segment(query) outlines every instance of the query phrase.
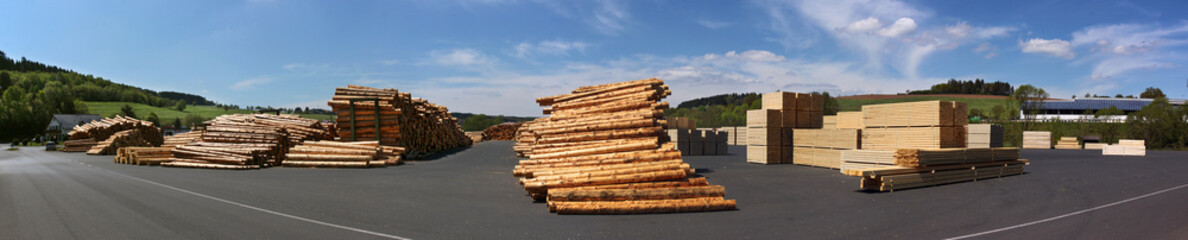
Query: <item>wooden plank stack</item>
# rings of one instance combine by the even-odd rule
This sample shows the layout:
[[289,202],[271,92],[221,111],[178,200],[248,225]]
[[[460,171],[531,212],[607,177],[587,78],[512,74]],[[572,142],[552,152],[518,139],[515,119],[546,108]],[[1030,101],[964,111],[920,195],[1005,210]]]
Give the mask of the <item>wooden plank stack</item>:
[[171,151],[175,147],[122,147],[117,150],[116,156],[114,159],[115,163],[139,165],[147,165],[152,166],[159,165],[170,160],[173,156]]
[[89,138],[81,139],[68,140],[63,143],[63,147],[59,151],[66,152],[85,152],[89,150],[93,147],[99,143],[93,139]]
[[152,147],[159,146],[164,142],[159,129],[150,125],[142,125],[140,126],[120,131],[114,134],[107,136],[107,139],[99,142],[85,153],[89,155],[112,155],[116,154],[118,149],[122,147]]
[[969,164],[944,165],[932,167],[909,168],[905,167],[893,167],[863,170],[860,186],[863,190],[874,191],[890,191],[955,183],[1022,174],[1024,170],[1023,167],[1029,163],[1026,159]]
[[288,150],[282,166],[292,167],[339,168],[359,168],[382,167],[399,164],[403,148],[387,146],[381,146],[375,141],[351,142],[317,141],[306,141]]
[[[407,150],[405,158],[417,158],[430,155],[435,152],[471,145],[473,141],[463,132],[456,118],[452,117],[446,107],[434,104],[419,98],[412,98],[410,94],[399,92],[395,89],[380,89],[353,85],[343,88],[337,88],[333,97],[328,103],[337,114],[338,118],[337,134],[343,141],[379,141],[380,145],[405,147]],[[351,119],[351,100],[376,99],[378,103],[374,101],[360,101],[353,104],[355,111],[354,120]],[[378,134],[376,128],[377,120],[379,127]],[[379,116],[378,121],[376,117],[377,111]]]
[[1105,146],[1102,148],[1103,155],[1110,156],[1145,156],[1146,151],[1145,144],[1145,140],[1137,140],[1121,139],[1118,144],[1113,144]]
[[513,122],[511,123],[503,123],[491,126],[486,129],[482,132],[482,140],[513,140],[515,134],[518,130],[524,123],[518,122]]
[[967,145],[971,148],[980,148],[1003,147],[1003,138],[1004,130],[1001,125],[989,124],[969,124],[967,127]]
[[1055,146],[1055,149],[1082,149],[1081,145],[1080,145],[1078,140],[1077,137],[1073,136],[1065,136],[1060,138],[1060,139]]
[[862,110],[864,130],[862,132],[862,149],[881,150],[892,150],[902,148],[924,148],[928,149],[945,148],[957,148],[966,147],[966,140],[965,127],[968,123],[966,103],[944,101],[913,102],[865,105]]
[[830,116],[823,116],[822,125],[822,129],[838,129],[838,116],[834,115]]
[[1051,132],[1045,131],[1023,131],[1022,149],[1052,149]]
[[841,152],[845,150],[859,149],[861,145],[861,130],[855,129],[793,129],[793,163],[795,164],[837,169],[841,168]]
[[538,98],[537,102],[542,106],[549,106],[544,112],[551,115],[520,127],[530,129],[519,133],[523,137],[527,132],[534,135],[528,160],[522,160],[513,171],[514,175],[522,177],[521,182],[530,196],[537,200],[548,200],[549,211],[561,214],[631,214],[706,211],[735,209],[736,201],[724,199],[725,190],[720,186],[709,185],[703,178],[690,178],[694,171],[682,158],[674,143],[662,141],[663,129],[667,123],[663,119],[663,111],[669,104],[659,101],[672,93],[661,79],[649,79],[581,87],[569,94]]
[[863,115],[862,111],[857,111],[853,112],[837,112],[837,128],[842,129],[861,129],[865,128]]
[[768,164],[778,164],[793,163],[794,154],[793,139],[793,129],[821,129],[823,122],[823,113],[824,99],[823,95],[785,92],[775,92],[762,95],[762,109],[747,111],[747,161],[751,163]]
[[891,151],[887,150],[847,150],[842,153],[844,161],[841,171],[845,175],[862,177],[860,188],[871,191],[886,191],[939,185],[1020,174],[1023,170],[1023,165],[1028,164],[1027,160],[1021,159],[1019,148],[952,148],[950,149],[899,149]]

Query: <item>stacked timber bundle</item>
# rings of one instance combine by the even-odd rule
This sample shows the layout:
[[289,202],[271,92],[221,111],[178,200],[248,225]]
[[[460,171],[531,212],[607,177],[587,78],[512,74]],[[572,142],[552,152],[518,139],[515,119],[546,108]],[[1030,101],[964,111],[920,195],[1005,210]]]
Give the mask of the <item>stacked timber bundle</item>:
[[112,155],[116,154],[118,149],[122,147],[153,147],[160,146],[163,142],[160,130],[154,127],[141,125],[143,126],[127,129],[107,136],[107,139],[99,142],[85,153],[89,155]]
[[1145,144],[1145,140],[1135,140],[1123,139],[1119,140],[1119,144],[1113,144],[1105,146],[1104,145],[1102,151],[1103,155],[1110,156],[1145,156],[1146,151]]
[[[93,139],[97,141],[107,140],[110,136],[118,132],[130,129],[139,128],[156,128],[151,122],[138,120],[134,118],[121,116],[93,121],[88,123],[75,126],[69,134],[71,139]],[[157,131],[160,132],[159,128]]]
[[1028,161],[1020,158],[1019,148],[953,148],[951,149],[908,149],[886,150],[847,150],[842,153],[844,160],[842,174],[862,177],[860,188],[872,191],[886,191],[931,186],[1021,174]]
[[149,166],[159,165],[172,159],[172,149],[175,147],[123,147],[118,149],[116,156],[114,159],[115,163],[142,165],[151,165]]
[[834,115],[830,116],[823,116],[822,127],[820,128],[825,129],[838,129],[838,116]]
[[861,129],[865,128],[863,121],[863,113],[860,111],[853,112],[838,112],[837,117],[836,124],[838,129]]
[[178,146],[173,150],[174,158],[162,166],[228,169],[257,169],[263,166],[278,166],[284,158],[284,153],[289,147],[307,140],[318,140],[328,135],[317,120],[305,119],[292,115],[240,114],[220,116],[207,122],[199,140]]
[[965,103],[944,101],[924,101],[914,102],[866,105],[862,107],[863,122],[864,128],[862,132],[862,149],[881,150],[892,150],[902,148],[922,148],[927,149],[950,148],[961,148],[966,147],[966,139],[965,126],[969,123]]
[[200,141],[202,135],[202,131],[192,131],[190,132],[182,133],[171,136],[165,137],[162,147],[174,147],[187,144],[193,142]]
[[517,131],[524,124],[520,122],[515,122],[513,123],[503,123],[491,126],[484,130],[481,137],[482,140],[513,140]]
[[60,149],[60,151],[65,152],[85,152],[89,150],[93,147],[99,143],[93,139],[89,138],[84,139],[80,139],[68,140],[63,143],[63,148]]
[[793,129],[821,129],[823,122],[823,113],[824,99],[823,95],[785,92],[766,93],[762,97],[762,109],[747,111],[747,131],[746,135],[748,143],[747,159],[748,163],[772,164],[793,163],[794,154],[793,139]]
[[456,118],[452,117],[446,107],[434,104],[419,98],[413,98],[407,93],[401,93],[394,89],[381,89],[351,85],[345,88],[337,88],[333,97],[328,103],[338,115],[338,136],[345,141],[360,141],[375,140],[385,146],[397,146],[406,148],[408,157],[415,158],[441,151],[469,145],[474,143],[462,130]]
[[357,168],[380,167],[399,164],[403,148],[380,146],[375,141],[365,142],[343,142],[321,141],[306,141],[288,150],[283,165],[287,167],[344,167]]
[[538,135],[533,131],[532,132],[533,125],[541,121],[541,118],[524,123],[516,132],[515,139],[516,142],[512,150],[516,152],[518,157],[530,157],[533,145],[535,145],[538,139]]
[[1023,134],[1022,148],[1027,149],[1052,149],[1051,132],[1045,131],[1024,131]]
[[795,164],[837,169],[841,168],[842,163],[841,156],[841,151],[859,149],[861,145],[861,130],[857,129],[794,129],[792,134],[793,138],[793,163]]
[[531,197],[538,200],[548,200],[549,210],[561,214],[631,214],[706,211],[735,209],[735,200],[725,200],[723,187],[710,185],[702,178],[689,178],[694,170],[682,160],[680,153],[671,142],[663,143],[661,137],[666,121],[660,119],[668,105],[659,100],[671,94],[663,80],[650,79],[582,87],[569,94],[540,98],[536,101],[543,106],[551,106],[544,111],[551,116],[524,125],[534,137],[528,159],[520,162],[513,171],[514,175],[523,177],[521,181]]
[[989,124],[969,124],[967,127],[967,145],[971,148],[980,148],[1003,147],[1003,138],[1004,130],[1001,125]]
[[1060,139],[1055,146],[1055,149],[1082,149],[1081,145],[1080,145],[1078,140],[1077,137],[1073,136],[1065,136],[1060,138]]

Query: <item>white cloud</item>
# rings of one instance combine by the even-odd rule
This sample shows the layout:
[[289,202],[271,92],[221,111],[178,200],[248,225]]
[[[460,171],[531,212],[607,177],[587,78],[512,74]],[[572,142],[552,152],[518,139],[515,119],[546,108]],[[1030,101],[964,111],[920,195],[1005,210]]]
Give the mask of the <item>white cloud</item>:
[[431,51],[429,54],[431,63],[449,66],[466,66],[487,65],[491,64],[495,61],[476,49],[464,48],[462,49],[438,50]]
[[912,32],[916,30],[917,26],[914,20],[910,18],[901,18],[895,21],[892,25],[879,31],[879,35],[886,37],[899,37]]
[[616,35],[621,32],[626,30],[630,15],[623,2],[616,0],[597,0],[597,6],[593,12],[593,17],[586,19],[588,23],[601,33],[608,35]]
[[240,81],[232,85],[230,89],[239,91],[242,90],[247,90],[252,88],[258,85],[269,83],[275,80],[274,79],[265,77],[260,77],[258,78],[254,78]]
[[873,31],[882,27],[881,22],[877,19],[873,17],[868,17],[868,18],[861,20],[856,21],[846,26],[843,30],[848,32],[859,33],[868,33]]
[[988,42],[984,42],[976,48],[973,51],[980,54],[984,53],[985,54],[982,58],[988,59],[992,58],[998,55],[997,50],[998,52],[998,48]]
[[579,41],[566,41],[554,40],[552,41],[543,41],[535,44],[524,42],[519,44],[514,47],[515,52],[513,55],[521,58],[525,57],[541,55],[563,56],[567,55],[572,51],[583,52],[592,45],[591,44]]
[[1020,41],[1019,45],[1024,53],[1036,53],[1054,56],[1068,59],[1072,59],[1075,55],[1071,48],[1070,42],[1058,39],[1044,39],[1034,38],[1024,42]]
[[708,20],[701,20],[697,22],[697,23],[707,28],[714,29],[718,29],[730,26],[733,24],[729,22],[714,21]]

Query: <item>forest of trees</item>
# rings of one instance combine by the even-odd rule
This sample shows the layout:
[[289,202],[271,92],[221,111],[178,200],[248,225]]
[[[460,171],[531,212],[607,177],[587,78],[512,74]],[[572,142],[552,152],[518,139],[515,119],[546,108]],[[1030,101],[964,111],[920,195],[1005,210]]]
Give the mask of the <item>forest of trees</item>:
[[966,80],[962,80],[950,79],[948,82],[934,85],[928,90],[909,90],[907,94],[914,95],[941,94],[968,94],[989,95],[1008,96],[1013,93],[1014,88],[1008,83],[997,81],[990,83],[986,83],[984,79]]
[[[745,126],[746,118],[746,111],[761,108],[762,100],[762,95],[757,93],[735,93],[731,94],[724,94],[690,100],[680,103],[677,108],[670,108],[665,111],[666,117],[687,117],[696,121],[698,127],[714,128],[726,126]],[[836,115],[839,108],[838,101],[827,92],[811,92],[824,95],[826,100],[824,110],[824,115]]]

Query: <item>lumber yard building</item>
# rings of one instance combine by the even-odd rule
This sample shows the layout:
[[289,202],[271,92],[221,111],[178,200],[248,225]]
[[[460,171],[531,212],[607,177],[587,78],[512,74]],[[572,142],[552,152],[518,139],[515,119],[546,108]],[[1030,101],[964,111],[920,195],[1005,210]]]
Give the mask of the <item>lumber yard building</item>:
[[[1128,114],[1138,111],[1153,102],[1154,99],[1143,98],[1135,99],[1131,98],[1127,99],[1119,98],[1086,98],[1084,99],[1062,100],[1044,100],[1038,106],[1038,112],[1034,119],[1041,121],[1057,120],[1068,121],[1092,121],[1115,122],[1125,122]],[[1094,113],[1112,106],[1124,112],[1122,115],[1114,115],[1095,117]],[[1183,106],[1186,100],[1168,100],[1172,105]],[[1024,104],[1031,104],[1035,101],[1029,101]],[[1026,114],[1021,109],[1020,115]]]

